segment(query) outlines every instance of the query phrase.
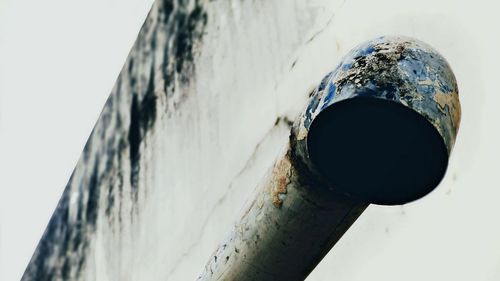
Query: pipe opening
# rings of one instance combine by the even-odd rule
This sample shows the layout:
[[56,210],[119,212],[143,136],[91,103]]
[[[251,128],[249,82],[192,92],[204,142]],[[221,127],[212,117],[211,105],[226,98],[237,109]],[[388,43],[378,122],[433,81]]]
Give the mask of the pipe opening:
[[308,135],[307,145],[310,158],[315,167],[331,184],[333,188],[369,203],[388,205],[404,204],[422,197],[432,191],[439,183],[445,174],[448,162],[448,154],[445,144],[437,130],[427,119],[415,111],[401,104],[392,101],[375,98],[354,98],[335,103],[321,112],[312,123]]

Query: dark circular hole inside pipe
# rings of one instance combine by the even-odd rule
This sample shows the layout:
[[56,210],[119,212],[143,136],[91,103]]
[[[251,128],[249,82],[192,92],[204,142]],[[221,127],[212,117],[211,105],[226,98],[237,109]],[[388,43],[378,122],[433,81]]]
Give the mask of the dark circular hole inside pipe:
[[375,98],[353,98],[333,104],[318,115],[311,125],[308,135],[307,145],[310,158],[315,167],[329,182],[333,188],[369,203],[388,205],[403,204],[418,199],[432,191],[440,182],[446,171],[448,160],[448,153],[443,140],[435,127],[423,116],[404,105],[391,101]]

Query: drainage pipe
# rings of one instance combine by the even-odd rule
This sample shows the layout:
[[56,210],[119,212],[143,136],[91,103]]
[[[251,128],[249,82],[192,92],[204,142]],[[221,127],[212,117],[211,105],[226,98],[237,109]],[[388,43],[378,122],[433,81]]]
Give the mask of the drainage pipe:
[[460,108],[457,85],[450,67],[443,57],[425,43],[407,37],[381,37],[360,45],[347,54],[337,68],[323,79],[312,96],[305,110],[293,126],[287,147],[262,181],[258,190],[239,222],[210,258],[199,280],[259,280],[304,280],[353,223],[369,204],[395,205],[407,203],[422,197],[434,189],[444,176],[460,122]]

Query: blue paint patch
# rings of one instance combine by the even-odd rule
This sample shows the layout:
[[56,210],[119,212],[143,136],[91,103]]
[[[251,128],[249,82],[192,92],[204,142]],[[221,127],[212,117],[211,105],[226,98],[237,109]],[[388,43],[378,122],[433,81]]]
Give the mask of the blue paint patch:
[[364,49],[361,49],[359,55],[363,56],[367,56],[371,54],[375,51],[375,48],[371,45],[366,46]]
[[423,95],[430,96],[434,95],[435,93],[435,88],[433,86],[429,85],[417,85],[417,87],[416,88],[418,93]]
[[323,91],[330,80],[333,73],[334,72],[331,72],[327,74],[321,81],[316,91],[319,92]]
[[305,113],[305,117],[304,124],[306,127],[307,128],[309,127],[311,122],[312,122],[312,115],[313,113],[317,108],[319,104],[320,97],[317,95],[313,97],[308,106]]
[[408,77],[409,80],[413,82],[419,81],[423,81],[427,79],[428,79],[427,69],[426,68],[422,61],[416,60],[410,57],[406,57],[398,62],[398,65],[401,70],[405,72]]
[[350,69],[351,67],[352,69],[352,58],[351,60],[342,64],[341,65],[340,69],[343,71],[346,71]]
[[330,83],[328,89],[328,91],[324,100],[325,104],[330,104],[330,103],[335,96],[336,92],[336,85],[334,83]]
[[379,95],[379,91],[378,91],[375,89],[368,87],[359,87],[361,88],[357,89],[357,93],[356,93],[358,97],[376,97]]

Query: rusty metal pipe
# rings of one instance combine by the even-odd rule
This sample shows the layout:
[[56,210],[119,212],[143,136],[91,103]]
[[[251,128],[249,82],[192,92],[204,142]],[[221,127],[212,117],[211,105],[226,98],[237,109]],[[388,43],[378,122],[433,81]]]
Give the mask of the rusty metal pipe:
[[304,280],[370,203],[390,205],[407,203],[426,195],[438,185],[444,175],[460,122],[460,108],[457,85],[450,67],[443,57],[424,43],[406,37],[380,37],[359,46],[349,53],[335,70],[325,77],[315,91],[305,111],[294,124],[286,149],[265,178],[248,208],[229,236],[213,254],[198,280]]

